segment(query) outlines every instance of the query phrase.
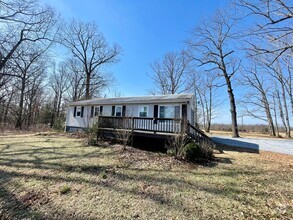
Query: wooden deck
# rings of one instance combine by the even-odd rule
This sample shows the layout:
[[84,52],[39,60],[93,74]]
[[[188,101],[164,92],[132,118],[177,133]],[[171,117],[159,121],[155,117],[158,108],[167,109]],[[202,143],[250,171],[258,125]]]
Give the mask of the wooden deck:
[[110,133],[114,131],[123,130],[131,130],[133,135],[155,138],[168,139],[173,136],[177,134],[184,133],[197,142],[203,144],[214,145],[213,141],[199,129],[193,126],[187,121],[183,119],[167,118],[159,118],[137,117],[123,117],[103,116],[99,116],[98,123],[99,129],[103,130],[104,133]]

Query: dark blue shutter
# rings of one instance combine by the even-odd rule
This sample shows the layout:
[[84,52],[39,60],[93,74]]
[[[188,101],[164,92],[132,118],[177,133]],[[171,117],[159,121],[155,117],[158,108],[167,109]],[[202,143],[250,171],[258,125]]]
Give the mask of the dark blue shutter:
[[[158,105],[154,105],[154,112],[153,117],[156,118],[158,117]],[[154,124],[157,124],[157,119],[155,119],[154,122]]]
[[111,115],[114,116],[115,114],[115,106],[112,106],[112,111]]
[[100,106],[100,115],[102,115],[103,111],[103,106]]
[[77,107],[75,105],[74,109],[74,113],[73,116],[76,117],[76,113]]
[[122,116],[125,117],[126,113],[126,106],[123,106],[122,109]]
[[83,117],[84,110],[84,106],[82,106],[81,109],[81,117]]

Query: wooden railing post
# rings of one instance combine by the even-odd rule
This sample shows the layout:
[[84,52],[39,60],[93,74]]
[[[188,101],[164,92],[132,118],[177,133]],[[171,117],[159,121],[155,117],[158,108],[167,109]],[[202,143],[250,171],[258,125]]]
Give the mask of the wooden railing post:
[[131,121],[131,130],[134,131],[134,118],[132,116]]

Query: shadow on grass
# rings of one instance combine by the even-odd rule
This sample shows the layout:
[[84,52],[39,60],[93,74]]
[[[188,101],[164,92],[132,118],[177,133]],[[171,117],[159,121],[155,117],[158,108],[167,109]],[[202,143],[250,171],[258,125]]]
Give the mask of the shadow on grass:
[[[173,187],[174,189],[187,188],[191,190],[198,190],[235,200],[235,195],[244,194],[238,187],[232,184],[226,185],[220,188],[214,184],[209,184],[199,181],[191,181],[184,178],[175,178],[174,175],[179,176],[180,172],[171,170],[167,171],[148,168],[134,168],[130,165],[126,167],[120,167],[120,164],[108,165],[87,165],[79,163],[80,159],[89,158],[103,158],[115,155],[117,152],[112,151],[106,152],[101,152],[98,148],[86,153],[73,153],[77,148],[64,145],[59,147],[34,147],[34,149],[25,149],[13,151],[10,146],[9,153],[4,154],[0,154],[0,166],[4,166],[17,168],[11,171],[0,169],[1,184],[0,195],[4,203],[3,209],[13,218],[24,218],[41,215],[34,211],[20,200],[11,192],[7,188],[7,184],[13,179],[17,178],[34,179],[46,182],[48,181],[56,183],[70,182],[72,183],[87,184],[93,187],[101,187],[110,190],[115,190],[123,195],[128,194],[133,196],[151,200],[158,204],[165,206],[169,210],[178,210],[184,213],[186,210],[182,198],[169,198],[161,190],[153,191],[132,187],[131,182],[135,187],[135,184],[142,183],[155,186]],[[221,178],[237,178],[243,175],[257,177],[261,173],[254,171],[226,169],[221,172],[213,174]],[[214,163],[222,163],[231,164],[230,158],[219,158]],[[190,174],[200,178],[210,174],[197,173],[195,169]],[[78,164],[67,164],[62,159],[74,159]],[[27,174],[20,170],[23,168],[34,169],[34,171]],[[85,174],[91,175],[89,177],[70,175],[74,173]],[[12,158],[15,156],[34,158],[32,159]],[[50,170],[54,173],[42,172],[37,170]],[[60,152],[63,150],[70,150],[72,147],[72,152]],[[253,205],[251,201],[247,198],[245,202]],[[105,172],[106,178],[98,177]],[[69,175],[64,175],[63,171],[69,173]],[[58,160],[61,162],[52,162],[52,160]],[[52,151],[53,150],[58,150],[58,152]]]

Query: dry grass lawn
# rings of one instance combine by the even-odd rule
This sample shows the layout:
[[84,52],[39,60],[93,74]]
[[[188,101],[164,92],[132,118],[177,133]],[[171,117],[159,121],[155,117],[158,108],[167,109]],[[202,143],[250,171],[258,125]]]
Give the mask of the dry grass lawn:
[[232,151],[227,149],[221,154],[216,154],[217,162],[211,163],[207,166],[193,165],[177,161],[172,158],[160,153],[145,152],[137,149],[129,148],[126,152],[122,152],[122,146],[89,147],[85,145],[83,140],[64,136],[44,135],[13,135],[0,137],[0,219],[150,219],[289,219],[293,217],[293,157],[285,155],[262,152],[258,154],[254,153]]
[[[268,133],[252,132],[239,132],[240,137],[251,137],[255,138],[259,137],[264,138],[268,138],[279,139],[278,137],[274,137],[269,135]],[[207,135],[212,136],[232,136],[232,132],[228,131],[224,131],[212,130],[208,133],[206,133]],[[284,132],[280,132],[279,134],[281,138],[287,138]],[[293,136],[293,131],[291,131],[291,136]]]

